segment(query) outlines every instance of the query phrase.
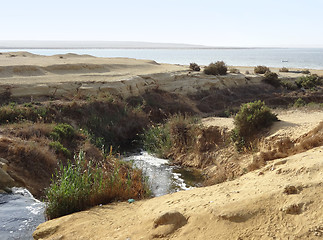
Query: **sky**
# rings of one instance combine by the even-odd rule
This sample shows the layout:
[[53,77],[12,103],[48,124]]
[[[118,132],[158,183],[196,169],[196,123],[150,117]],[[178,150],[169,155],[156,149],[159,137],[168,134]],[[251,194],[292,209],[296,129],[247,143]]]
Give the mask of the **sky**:
[[323,0],[273,0],[269,1],[249,0],[240,1],[236,0],[149,0],[111,0],[57,0],[53,1],[39,0],[1,0],[0,27],[0,40],[45,40],[98,41],[137,41],[167,43],[178,43],[195,44],[220,47],[323,47]]

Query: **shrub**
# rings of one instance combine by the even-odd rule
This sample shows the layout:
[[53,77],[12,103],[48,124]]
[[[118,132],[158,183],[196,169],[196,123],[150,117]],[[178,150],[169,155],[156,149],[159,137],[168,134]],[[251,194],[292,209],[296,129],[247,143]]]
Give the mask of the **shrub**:
[[247,70],[246,69],[245,74],[249,74],[251,73]]
[[232,132],[232,136],[231,138],[235,143],[238,150],[241,150],[241,146],[244,145],[252,139],[254,135],[262,129],[270,126],[273,122],[278,120],[276,115],[272,113],[269,108],[265,104],[265,103],[259,100],[259,101],[252,102],[244,104],[241,106],[239,111],[236,115],[234,119],[234,123],[235,127]]
[[254,68],[254,72],[257,74],[263,74],[267,72],[270,72],[270,69],[268,67],[259,65],[260,66],[257,66]]
[[179,114],[174,114],[176,115],[171,116],[165,124],[161,124],[156,126],[153,126],[145,131],[143,135],[143,143],[144,149],[151,153],[153,153],[160,157],[167,157],[171,150],[172,146],[176,146],[179,151],[187,150],[191,145],[194,138],[192,123],[197,123],[197,120],[195,118],[189,117]]
[[169,129],[167,125],[159,124],[158,125],[154,125],[151,127],[145,130],[142,136],[143,138],[143,148],[150,153],[154,153],[155,154],[159,157],[165,157],[169,151],[172,145],[172,142],[171,142]]
[[301,71],[303,72],[301,73],[306,74],[310,74],[310,71],[307,69],[305,69]]
[[149,195],[149,191],[146,181],[142,174],[141,170],[135,169],[128,163],[124,163],[110,154],[105,161],[101,161],[95,164],[85,159],[84,151],[80,151],[79,155],[75,157],[75,162],[73,165],[70,161],[65,167],[61,164],[53,179],[51,184],[46,193],[47,202],[46,213],[49,219],[55,218],[76,212],[81,211],[96,205],[108,203],[117,200],[125,200],[131,198],[141,199]]
[[322,84],[322,80],[318,75],[314,74],[313,75],[305,76],[300,77],[299,79],[295,81],[296,84],[298,88],[312,89],[316,87],[317,86]]
[[306,105],[306,103],[302,98],[298,98],[294,103],[294,105],[293,106],[297,108],[300,107],[302,107]]
[[198,64],[194,63],[190,63],[190,64],[189,68],[194,71],[200,71],[200,66]]
[[204,69],[204,73],[208,75],[225,75],[227,72],[227,68],[226,64],[222,61],[218,61],[215,63],[211,63]]
[[296,82],[291,82],[284,80],[286,81],[281,81],[281,86],[282,86],[288,90],[297,90],[298,87],[297,86],[295,83]]
[[56,125],[53,130],[50,134],[53,139],[53,140],[57,141],[61,141],[61,140],[65,139],[69,140],[73,138],[75,134],[74,128],[70,125],[66,123],[61,123]]
[[66,157],[68,158],[71,157],[71,152],[66,148],[59,142],[57,141],[53,141],[55,142],[51,142],[49,145],[50,147],[54,149],[56,153],[61,153]]
[[280,69],[279,68],[279,72],[289,72],[289,69],[285,67],[284,67]]
[[234,68],[229,68],[229,72],[232,73],[239,74],[240,72],[238,69]]
[[278,80],[278,75],[276,73],[270,72],[267,71],[264,75],[264,77],[263,81],[266,83],[271,85],[275,87],[279,87],[281,84],[279,78]]

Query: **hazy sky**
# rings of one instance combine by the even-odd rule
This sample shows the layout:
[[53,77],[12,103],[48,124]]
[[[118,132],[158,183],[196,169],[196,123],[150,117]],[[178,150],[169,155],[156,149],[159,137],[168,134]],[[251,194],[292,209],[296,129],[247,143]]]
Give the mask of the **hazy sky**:
[[91,40],[114,41],[136,41],[197,44],[216,46],[259,46],[306,47],[323,47],[323,0],[273,0],[269,1],[253,0],[184,0],[116,0],[112,1],[106,0],[90,0],[86,1],[62,0],[49,1],[43,0],[1,0],[0,29],[0,40]]

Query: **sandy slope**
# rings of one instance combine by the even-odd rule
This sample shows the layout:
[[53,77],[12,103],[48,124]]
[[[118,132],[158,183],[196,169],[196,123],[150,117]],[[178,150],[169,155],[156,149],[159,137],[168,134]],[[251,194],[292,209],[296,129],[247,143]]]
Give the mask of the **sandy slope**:
[[151,60],[141,60],[125,58],[100,58],[87,55],[66,54],[49,56],[36,55],[26,52],[15,52],[11,53],[2,53],[0,56],[0,83],[5,84],[29,84],[44,83],[81,81],[112,81],[128,79],[134,76],[148,74],[180,71],[188,69],[181,66],[166,64],[159,64]]
[[[292,140],[294,140],[313,129],[316,126],[323,120],[323,110],[310,110],[294,109],[289,110],[277,110],[273,112],[277,114],[279,121],[274,123],[267,134],[268,137],[279,136],[284,137],[288,137]],[[226,128],[229,130],[234,129],[233,118],[210,117],[202,119],[202,124],[206,126],[218,126]]]
[[[95,207],[93,209],[46,222],[38,227],[34,234],[34,239],[151,239],[155,238],[170,239],[235,239],[323,239],[323,147],[318,147],[311,150],[282,159],[271,161],[263,168],[244,175],[232,181],[225,182],[217,185],[180,192],[130,204],[124,202]],[[273,125],[267,136],[282,136],[286,134],[292,138],[297,138],[315,128],[323,118],[323,111],[309,111],[292,110],[287,112],[280,112],[278,116],[281,120]],[[217,125],[221,122],[223,126],[231,127],[232,121],[220,118],[209,118],[204,120],[205,125]]]
[[[125,203],[117,203],[94,208],[90,210],[74,214],[50,221],[40,225],[34,234],[34,238],[55,239],[149,239],[159,236],[164,236],[164,239],[312,239],[319,239],[323,234],[323,146],[306,152],[273,162],[264,168],[247,174],[233,181],[227,182],[209,187],[180,192],[131,204]],[[171,218],[167,219],[165,213],[169,213]],[[295,188],[286,189],[287,186],[294,186]]]
[[[112,94],[117,94],[126,97],[143,93],[148,89],[157,89],[184,94],[191,93],[212,88],[223,88],[255,84],[259,84],[261,77],[257,75],[253,75],[253,67],[238,67],[243,74],[248,69],[250,73],[246,76],[242,74],[230,74],[226,76],[209,76],[202,73],[190,73],[188,66],[183,66],[171,64],[160,64],[150,60],[141,60],[125,58],[101,58],[88,55],[65,54],[61,55],[47,56],[36,55],[26,52],[14,52],[12,53],[0,53],[0,95],[9,93],[13,97],[48,96],[74,96],[77,94],[95,95],[101,92],[108,92]],[[299,77],[302,74],[288,73],[278,73],[282,76],[293,77]],[[310,70],[314,73],[323,74],[323,70]],[[278,69],[271,70],[278,72]]]

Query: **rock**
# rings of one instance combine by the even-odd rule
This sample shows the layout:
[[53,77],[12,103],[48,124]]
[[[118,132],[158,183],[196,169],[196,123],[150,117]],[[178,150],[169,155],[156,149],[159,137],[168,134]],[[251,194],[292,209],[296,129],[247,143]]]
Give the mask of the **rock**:
[[15,182],[13,178],[5,171],[1,168],[0,169],[0,189],[3,189],[7,187],[13,187]]
[[298,193],[298,189],[294,186],[286,186],[284,189],[283,193],[287,194],[288,195],[293,194],[297,194]]
[[0,163],[2,163],[9,164],[8,160],[4,159],[5,158],[0,158]]
[[286,214],[290,214],[297,215],[301,213],[302,212],[302,208],[304,205],[304,203],[293,203],[295,204],[291,204],[286,206],[281,209],[281,211],[285,212]]
[[8,167],[8,165],[6,163],[0,162],[0,167],[3,171],[7,171]]
[[170,211],[172,212],[168,212],[164,213],[158,217],[154,220],[154,226],[153,237],[164,237],[174,232],[179,228],[183,226],[187,223],[187,219],[180,213],[177,211]]

